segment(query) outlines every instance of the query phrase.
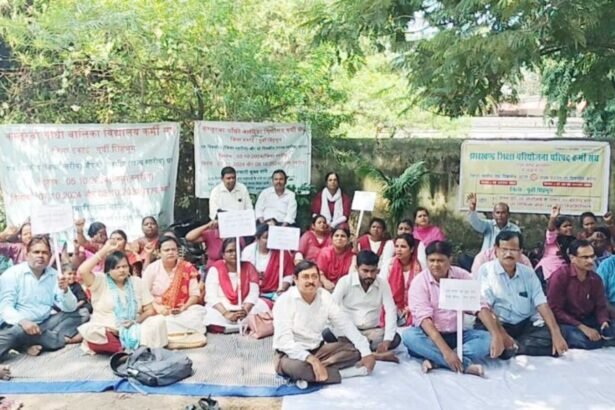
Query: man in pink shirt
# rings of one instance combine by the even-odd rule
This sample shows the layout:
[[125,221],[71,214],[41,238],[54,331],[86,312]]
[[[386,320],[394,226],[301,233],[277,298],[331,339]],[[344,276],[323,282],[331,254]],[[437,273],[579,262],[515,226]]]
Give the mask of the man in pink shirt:
[[456,310],[439,309],[440,280],[446,278],[472,280],[470,273],[460,268],[451,266],[452,245],[444,241],[434,241],[426,249],[428,268],[417,275],[412,282],[409,291],[409,304],[413,319],[413,326],[404,331],[402,339],[411,356],[424,359],[422,368],[425,373],[436,367],[445,367],[454,371],[483,376],[484,368],[479,362],[488,357],[497,358],[504,350],[503,339],[499,333],[491,311],[483,303],[478,315],[489,331],[469,329],[463,331],[463,362],[460,361],[456,352],[457,334]]

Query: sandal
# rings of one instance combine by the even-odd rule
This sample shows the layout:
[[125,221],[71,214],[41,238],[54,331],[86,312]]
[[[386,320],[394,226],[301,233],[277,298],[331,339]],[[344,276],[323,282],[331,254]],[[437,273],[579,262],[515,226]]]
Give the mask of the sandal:
[[211,394],[206,398],[202,398],[198,401],[198,405],[199,405],[201,410],[221,410],[217,400],[211,398]]

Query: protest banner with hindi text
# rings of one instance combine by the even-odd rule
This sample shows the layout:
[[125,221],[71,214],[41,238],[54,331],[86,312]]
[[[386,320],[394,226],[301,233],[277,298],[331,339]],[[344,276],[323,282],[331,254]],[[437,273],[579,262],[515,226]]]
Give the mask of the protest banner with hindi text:
[[200,198],[208,198],[212,188],[220,183],[220,170],[226,166],[231,166],[237,170],[237,180],[246,185],[250,193],[257,194],[264,189],[271,186],[271,176],[274,170],[283,169],[288,176],[287,184],[298,187],[310,183],[311,173],[311,133],[309,128],[302,124],[288,124],[197,121],[195,125],[194,137],[195,141],[195,182],[196,196]]
[[75,217],[83,216],[88,224],[94,221],[103,221],[111,229],[122,228],[133,239],[141,235],[141,218],[148,215],[154,215],[162,226],[173,222],[173,215],[179,148],[179,125],[175,123],[151,123],[145,124],[5,125],[0,127],[0,184],[2,188],[8,223],[15,225],[22,224],[39,204],[71,204]]
[[610,169],[610,146],[607,142],[558,140],[540,141],[496,141],[466,141],[462,144],[461,153],[459,207],[463,210],[467,209],[466,199],[468,194],[473,192],[477,194],[477,211],[491,211],[496,203],[503,202],[508,204],[512,212],[521,213],[550,213],[551,207],[556,204],[560,204],[562,214],[578,215],[586,211],[602,214],[606,213],[608,206],[609,175]]

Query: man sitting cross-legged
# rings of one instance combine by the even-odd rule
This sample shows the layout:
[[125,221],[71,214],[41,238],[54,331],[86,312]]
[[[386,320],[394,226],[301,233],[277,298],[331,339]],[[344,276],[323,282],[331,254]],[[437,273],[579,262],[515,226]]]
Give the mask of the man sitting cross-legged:
[[[521,234],[513,231],[502,231],[497,235],[495,244],[497,259],[482,265],[479,274],[481,285],[481,292],[497,319],[498,328],[504,342],[505,351],[501,358],[508,359],[516,354],[537,356],[562,355],[567,349],[567,345],[560,331],[543,291],[538,277],[532,269],[520,263],[519,258],[523,244]],[[536,326],[536,316],[537,310],[547,326]],[[477,320],[476,327],[480,329],[484,326]]]
[[[72,338],[77,334],[77,327],[90,318],[88,314],[77,311],[77,299],[70,290],[67,277],[58,275],[56,271],[48,266],[51,254],[49,241],[44,236],[34,236],[27,246],[26,261],[7,270],[0,278],[0,358],[12,349],[22,349],[33,355],[37,355],[43,350],[53,351],[63,348],[65,344],[73,342]],[[54,305],[61,309],[61,312],[51,315]]]
[[[319,286],[320,273],[316,263],[305,260],[297,264],[294,270],[294,280],[296,285],[279,297],[273,309],[274,323],[273,348],[276,352],[276,372],[298,382],[298,386],[304,387],[306,382],[331,383],[341,383],[341,378],[370,374],[374,367],[375,358],[370,349],[368,340],[362,336],[327,291]],[[339,341],[334,343],[323,343],[322,332],[326,329],[328,320],[352,342]]]
[[[340,279],[333,293],[333,299],[350,318],[362,334],[368,338],[371,350],[375,352],[376,360],[399,362],[397,358],[392,351],[400,344],[402,338],[396,333],[397,319],[397,309],[393,299],[390,287],[387,280],[379,275],[379,258],[377,254],[369,250],[363,250],[357,256],[357,270],[350,273]],[[330,331],[326,330],[324,335],[326,342],[334,342],[340,340],[347,340],[339,330],[334,328]],[[384,328],[379,326],[383,308],[384,310]]]

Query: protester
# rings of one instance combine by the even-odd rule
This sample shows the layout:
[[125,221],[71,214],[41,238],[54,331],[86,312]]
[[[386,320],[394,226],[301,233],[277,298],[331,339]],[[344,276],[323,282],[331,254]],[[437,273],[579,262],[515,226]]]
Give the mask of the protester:
[[323,287],[329,291],[333,290],[337,282],[342,276],[347,275],[354,264],[354,254],[349,240],[350,234],[348,228],[336,227],[332,233],[332,244],[326,247],[320,252],[316,261],[321,275],[320,280]]
[[199,273],[192,264],[178,259],[180,246],[178,239],[162,236],[158,242],[158,250],[161,258],[149,265],[143,274],[143,281],[154,299],[153,306],[157,314],[162,315],[166,320],[166,325],[169,335],[196,333],[202,335],[207,331],[203,323],[205,315],[205,308],[200,304]]
[[553,273],[570,262],[567,253],[567,248],[574,239],[573,232],[573,222],[572,218],[560,215],[560,206],[556,205],[552,207],[548,225],[542,258],[536,267],[536,272],[543,277],[545,281],[548,281]]
[[390,261],[385,270],[385,276],[390,287],[396,308],[396,323],[400,326],[408,326],[412,324],[412,318],[408,301],[408,294],[410,286],[416,275],[423,270],[419,262],[416,247],[417,242],[411,234],[400,234],[394,239],[395,249],[395,255]]
[[269,308],[265,302],[259,298],[258,272],[250,262],[241,262],[241,280],[237,271],[237,251],[234,237],[223,240],[222,253],[222,258],[210,267],[206,279],[206,309],[205,326],[212,326],[214,331],[234,332],[239,331],[240,323],[249,315],[268,312]]
[[[319,286],[319,279],[322,275],[314,262],[305,260],[299,263],[294,270],[294,278],[296,286],[280,296],[273,309],[274,324],[273,347],[275,351],[275,368],[278,374],[299,382],[297,386],[308,387],[303,383],[340,383],[342,378],[370,374],[375,366],[375,357],[371,352],[369,342],[356,328],[335,302],[332,296]],[[322,334],[329,322],[342,332],[351,343],[340,341],[332,343],[323,342]]]
[[371,219],[370,224],[369,232],[358,238],[357,245],[357,251],[367,250],[371,250],[379,256],[381,256],[387,241],[385,237],[386,231],[386,224],[384,220],[380,218],[375,217]]
[[[504,342],[505,351],[501,358],[508,359],[516,355],[545,356],[551,355],[555,356],[563,354],[568,348],[542,289],[540,281],[533,270],[519,262],[519,257],[523,244],[523,239],[520,233],[513,231],[502,231],[496,237],[495,242],[497,259],[482,265],[479,272],[481,284],[481,294],[486,301],[497,318],[498,329]],[[546,324],[546,328],[543,324],[538,325],[534,318],[537,311]],[[477,321],[475,328],[483,328],[486,324]]]
[[[141,278],[131,275],[127,258],[114,241],[110,240],[78,268],[78,272],[92,296],[93,311],[90,322],[86,323],[78,328],[84,340],[82,346],[87,352],[111,354],[125,350],[133,351],[141,345],[153,348],[166,346],[168,342],[166,322],[163,316],[157,315],[153,305],[154,300]],[[93,270],[99,261],[104,261],[104,274],[94,274]]]
[[319,254],[325,247],[331,245],[331,236],[326,218],[322,215],[317,214],[312,217],[310,229],[303,234],[300,239],[298,252],[295,255],[295,262],[297,263],[303,259],[316,261]]
[[[8,225],[5,230],[0,233],[0,254],[11,260],[14,265],[19,264],[26,260],[27,246],[32,237],[31,226],[29,222],[25,222],[19,229]],[[8,242],[16,236],[17,242]]]
[[580,226],[582,230],[577,234],[577,239],[582,240],[588,240],[594,232],[598,226],[597,218],[594,213],[590,212],[585,212],[580,215],[579,220]]
[[548,295],[549,304],[561,328],[567,342],[571,348],[588,349],[596,349],[604,346],[604,340],[612,340],[615,336],[615,329],[612,322],[609,318],[609,314],[604,286],[601,279],[594,271],[595,251],[587,240],[576,240],[570,246],[568,251],[571,262],[570,266],[564,266],[554,273],[549,284]]
[[611,319],[615,319],[615,255],[612,255],[603,261],[598,267],[596,271],[602,280],[605,291],[607,302],[607,308]]
[[[381,267],[387,267],[390,263],[391,259],[395,256],[395,249],[394,240],[389,240],[385,245],[381,259]],[[427,268],[427,261],[425,253],[425,245],[420,240],[415,240],[415,247],[414,251],[418,254],[416,256],[422,269]],[[413,221],[410,219],[403,219],[398,225],[396,235],[399,236],[405,234],[409,234],[413,237]]]
[[588,239],[588,241],[593,248],[595,253],[595,262],[596,266],[600,266],[602,262],[612,255],[611,235],[610,231],[607,227],[603,226],[598,226]]
[[502,202],[495,204],[493,212],[493,220],[481,219],[476,211],[477,203],[477,197],[475,193],[470,193],[467,198],[469,211],[468,218],[470,224],[474,230],[484,235],[481,252],[494,246],[496,236],[502,231],[513,231],[520,232],[520,227],[509,221],[510,211],[508,205]]
[[152,216],[147,216],[142,219],[141,225],[144,236],[140,237],[130,245],[130,250],[136,253],[141,264],[141,267],[131,263],[134,269],[144,270],[146,266],[143,264],[151,262],[146,258],[152,254],[147,250],[154,249],[158,248],[159,235],[159,226],[157,220]]
[[323,215],[326,221],[329,226],[336,226],[344,224],[346,227],[351,213],[351,198],[343,192],[340,185],[340,179],[338,174],[334,172],[328,172],[325,178],[325,186],[320,193],[315,196],[312,202],[311,207],[312,215]]
[[[397,310],[390,288],[386,279],[379,275],[378,261],[378,255],[368,250],[363,250],[357,256],[357,269],[340,279],[333,293],[333,298],[351,320],[363,336],[367,337],[371,349],[375,354],[376,360],[399,362],[398,358],[392,352],[402,341],[396,331],[397,325]],[[328,343],[346,339],[341,330],[334,328],[324,334],[331,338],[324,337]],[[384,311],[384,327],[380,326],[381,311]]]
[[263,223],[268,220],[273,219],[284,226],[294,225],[297,212],[297,205],[295,193],[286,188],[287,178],[285,171],[278,169],[272,173],[272,186],[263,190],[258,197],[255,207],[255,215],[258,222]]
[[[489,331],[469,329],[463,331],[463,346],[457,345],[457,324],[457,311],[439,308],[440,280],[446,278],[455,279],[472,280],[469,272],[457,267],[451,266],[452,245],[444,241],[435,241],[426,247],[428,268],[417,275],[410,285],[409,302],[414,325],[402,333],[402,340],[410,355],[424,360],[422,367],[423,372],[428,372],[435,368],[444,367],[453,371],[480,376],[484,375],[483,361],[488,357],[497,358],[504,349],[502,339],[490,310],[482,303],[478,316],[485,324]],[[455,349],[463,348],[463,361],[460,360]]]
[[418,207],[414,213],[414,220],[415,226],[413,232],[414,238],[421,242],[426,246],[435,241],[442,241],[446,240],[444,233],[438,227],[431,225],[430,220],[429,211],[423,207]]
[[[471,273],[473,278],[476,279],[479,277],[479,272],[481,267],[486,263],[495,260],[497,257],[497,248],[495,245],[494,247],[484,250],[478,253],[474,258],[471,268]],[[529,267],[529,268],[533,268],[532,264],[528,257],[522,253],[520,253],[519,258],[519,263]]]
[[77,243],[89,252],[94,253],[103,247],[107,240],[107,235],[106,226],[101,222],[93,222],[88,228],[87,233],[90,238],[89,240],[85,237],[84,232],[85,218],[79,218],[75,223]]
[[[37,235],[32,237],[27,246],[26,260],[8,269],[0,278],[0,360],[10,349],[25,350],[31,355],[37,355],[42,351],[54,351],[62,348],[68,343],[74,343],[73,337],[77,334],[77,327],[89,318],[87,314],[77,311],[77,299],[70,290],[67,276],[59,276],[57,271],[49,266],[51,255],[51,247],[46,236]],[[52,314],[54,306],[58,306],[60,313]]]
[[[86,312],[81,311],[80,314],[84,317],[89,317],[93,310],[92,306],[88,297],[82,285],[76,281],[77,271],[71,263],[64,263],[62,266],[62,274],[66,276],[71,291],[75,296],[77,300],[77,310],[84,309]],[[55,310],[62,311],[57,306]]]
[[236,181],[236,170],[228,165],[221,170],[221,183],[217,185],[211,190],[209,200],[209,215],[211,220],[216,220],[216,216],[219,210],[227,211],[253,209],[251,200],[247,189],[244,184]]
[[[186,240],[196,243],[202,242],[205,246],[207,253],[207,260],[206,269],[209,269],[216,261],[220,260],[222,253],[222,246],[223,240],[220,236],[217,219],[211,221],[192,230],[186,234]],[[223,211],[219,210],[218,214]]]

